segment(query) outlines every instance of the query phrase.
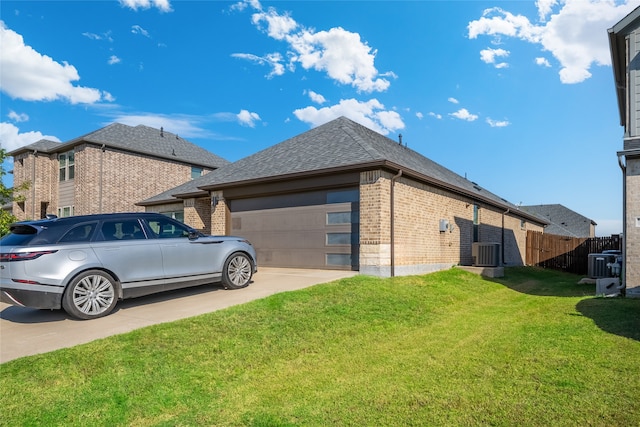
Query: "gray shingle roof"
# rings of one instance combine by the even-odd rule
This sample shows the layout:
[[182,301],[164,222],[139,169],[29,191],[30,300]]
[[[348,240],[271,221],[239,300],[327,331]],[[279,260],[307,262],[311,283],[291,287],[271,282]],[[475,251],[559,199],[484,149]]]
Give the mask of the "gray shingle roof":
[[[411,175],[419,179],[472,197],[516,213],[518,207],[410,149],[345,117],[339,118],[223,167],[195,180],[143,202],[143,204],[167,200],[172,196],[184,197],[195,194],[198,189],[211,190],[241,183],[291,178],[300,175],[328,173],[337,169],[343,170],[382,167],[395,170],[402,169],[406,175]],[[518,212],[522,215],[538,222],[545,223],[543,219],[524,212]]]
[[[52,152],[59,152],[69,150],[74,146],[84,142],[88,142],[109,147],[171,160],[214,169],[229,164],[228,161],[172,133],[142,125],[134,127],[118,123],[114,123],[105,127],[64,143],[53,143],[49,140],[47,145],[43,146],[41,151]],[[26,150],[32,151],[32,145],[12,151],[9,155],[14,155]]]
[[540,205],[521,206],[521,209],[528,212],[540,216],[551,223],[545,229],[545,233],[553,234],[557,235],[575,237],[590,237],[591,225],[597,225],[594,221],[560,204],[546,204]]
[[16,154],[27,151],[31,152],[35,151],[46,152],[55,151],[56,148],[62,145],[60,142],[51,141],[51,140],[42,139],[38,141],[28,145],[24,146],[12,151],[7,153],[10,156],[16,155]]

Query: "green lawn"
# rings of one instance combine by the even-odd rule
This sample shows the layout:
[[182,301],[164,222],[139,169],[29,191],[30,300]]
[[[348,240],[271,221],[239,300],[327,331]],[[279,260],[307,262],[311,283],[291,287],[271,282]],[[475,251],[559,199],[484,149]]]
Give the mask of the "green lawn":
[[27,425],[246,426],[459,426],[482,425],[519,426],[640,426],[640,300],[594,297],[595,285],[578,285],[579,276],[527,268],[507,269],[505,278],[490,280],[456,269],[420,276],[386,279],[358,276],[302,290],[281,294],[198,317],[146,328],[72,348],[0,364],[0,425],[13,426]]

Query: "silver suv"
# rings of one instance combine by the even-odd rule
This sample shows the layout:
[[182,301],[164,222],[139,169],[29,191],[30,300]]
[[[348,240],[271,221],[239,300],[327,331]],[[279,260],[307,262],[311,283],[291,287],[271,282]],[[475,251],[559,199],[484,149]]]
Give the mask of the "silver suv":
[[238,237],[226,236],[206,236],[180,222],[161,214],[151,213],[117,213],[45,219],[15,223],[10,226],[10,233],[0,239],[0,301],[19,306],[43,309],[62,309],[76,318],[89,319],[105,316],[113,310],[118,300],[141,296],[168,290],[221,281],[226,289],[236,289],[248,286],[257,268],[256,252],[248,241]]

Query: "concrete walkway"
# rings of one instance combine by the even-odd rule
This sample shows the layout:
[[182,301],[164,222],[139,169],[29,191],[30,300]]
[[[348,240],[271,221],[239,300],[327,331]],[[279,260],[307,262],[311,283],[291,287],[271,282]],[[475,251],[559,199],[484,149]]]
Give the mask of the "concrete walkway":
[[150,325],[178,320],[214,311],[271,295],[276,293],[300,289],[314,285],[356,275],[358,272],[325,270],[315,270],[262,267],[254,277],[250,286],[243,289],[226,291],[219,285],[208,285],[168,292],[119,302],[114,311],[106,317],[87,321],[75,320],[61,310],[40,310],[18,307],[0,303],[0,364],[20,357],[48,352],[61,348],[70,347],[113,335],[124,333]]

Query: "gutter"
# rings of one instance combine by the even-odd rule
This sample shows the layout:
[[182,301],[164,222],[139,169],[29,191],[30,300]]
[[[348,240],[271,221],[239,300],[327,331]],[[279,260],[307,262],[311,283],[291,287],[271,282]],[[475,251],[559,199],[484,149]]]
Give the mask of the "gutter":
[[510,213],[510,208],[503,212],[502,215],[502,220],[501,241],[501,264],[504,265],[505,263],[505,216]]
[[395,182],[402,176],[403,172],[400,168],[397,174],[393,176],[391,180],[390,197],[390,273],[391,277],[395,277],[395,213],[394,202],[395,196],[394,194]]

